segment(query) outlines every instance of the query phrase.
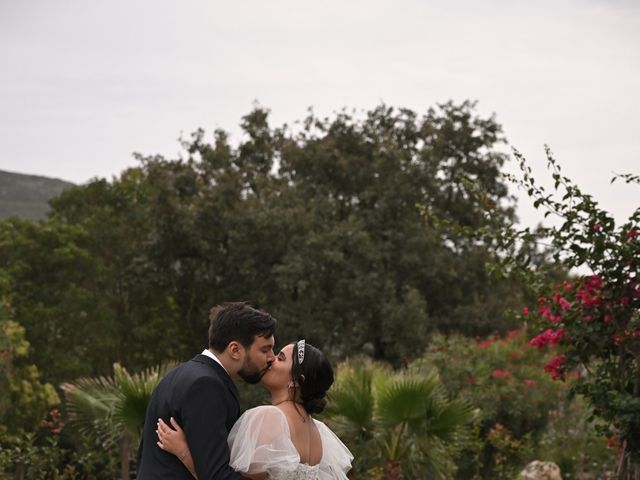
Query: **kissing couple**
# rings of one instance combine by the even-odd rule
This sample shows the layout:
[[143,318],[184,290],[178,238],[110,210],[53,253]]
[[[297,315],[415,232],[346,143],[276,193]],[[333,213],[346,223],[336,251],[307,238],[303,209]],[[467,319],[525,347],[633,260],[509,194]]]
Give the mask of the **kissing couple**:
[[[191,479],[206,480],[346,480],[353,458],[349,450],[325,424],[313,418],[312,414],[321,413],[326,405],[326,395],[334,380],[332,366],[320,350],[302,340],[287,345],[274,355],[276,321],[271,315],[240,301],[215,306],[210,312],[209,347],[189,361],[181,364],[167,374],[155,388],[148,405],[141,443],[138,451],[137,480]],[[271,394],[271,404],[248,409],[240,417],[239,395],[234,382],[241,379],[250,384],[261,383]]]

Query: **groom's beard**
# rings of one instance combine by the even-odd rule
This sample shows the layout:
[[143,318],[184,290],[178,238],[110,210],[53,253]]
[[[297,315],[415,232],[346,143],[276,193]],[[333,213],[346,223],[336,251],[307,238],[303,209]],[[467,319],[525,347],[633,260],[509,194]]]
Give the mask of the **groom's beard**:
[[238,371],[238,375],[248,384],[255,384],[259,383],[263,375],[268,371],[268,367],[262,370],[258,370],[252,365],[246,365]]

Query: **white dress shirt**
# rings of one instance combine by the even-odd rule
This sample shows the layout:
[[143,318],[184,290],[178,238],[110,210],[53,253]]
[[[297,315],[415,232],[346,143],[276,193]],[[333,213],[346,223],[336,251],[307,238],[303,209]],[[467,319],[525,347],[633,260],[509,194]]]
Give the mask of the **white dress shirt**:
[[215,354],[212,353],[209,349],[205,349],[204,351],[203,349],[202,355],[209,356],[207,357],[211,358],[219,364],[220,364],[227,374],[229,374],[229,373],[226,369],[222,363]]

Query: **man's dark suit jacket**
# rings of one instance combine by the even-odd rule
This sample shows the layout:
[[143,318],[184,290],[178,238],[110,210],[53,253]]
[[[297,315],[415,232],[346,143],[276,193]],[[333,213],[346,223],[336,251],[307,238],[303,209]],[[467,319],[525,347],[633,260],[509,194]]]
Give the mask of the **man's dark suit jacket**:
[[184,430],[193,459],[199,480],[245,480],[240,474],[232,470],[229,465],[230,453],[226,437],[239,416],[239,401],[237,388],[223,367],[211,358],[204,355],[197,355],[193,359],[178,366],[164,377],[153,392],[147,410],[143,434],[138,453],[137,480],[192,479],[191,474],[177,457],[160,449],[157,445],[158,438],[155,432],[158,418],[162,418],[170,426],[169,418],[173,417]]

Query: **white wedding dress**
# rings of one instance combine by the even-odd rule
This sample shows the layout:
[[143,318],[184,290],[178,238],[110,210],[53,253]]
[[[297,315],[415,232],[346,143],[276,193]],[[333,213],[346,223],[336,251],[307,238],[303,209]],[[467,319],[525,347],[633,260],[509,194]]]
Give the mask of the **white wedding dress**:
[[300,462],[300,457],[292,442],[289,427],[284,413],[275,406],[261,406],[246,411],[235,424],[228,437],[230,452],[230,466],[237,471],[251,473],[267,472],[269,480],[347,480],[346,473],[350,470],[353,457],[348,449],[332,431],[323,423],[314,419],[321,438],[323,452],[321,462],[313,466]]

